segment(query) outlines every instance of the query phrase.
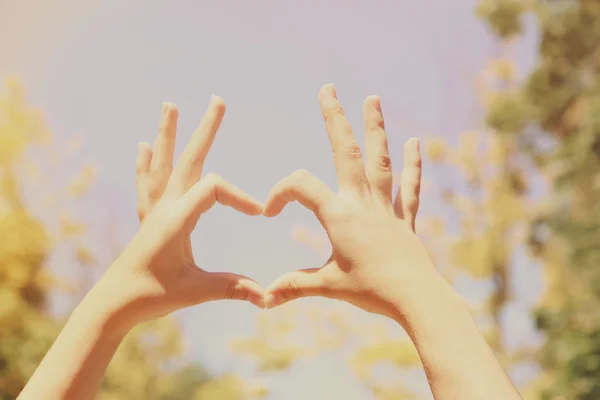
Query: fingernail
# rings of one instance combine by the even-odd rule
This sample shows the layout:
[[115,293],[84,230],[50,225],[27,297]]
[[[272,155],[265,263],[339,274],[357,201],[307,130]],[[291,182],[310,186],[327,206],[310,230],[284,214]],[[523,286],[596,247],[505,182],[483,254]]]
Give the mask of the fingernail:
[[333,98],[337,99],[337,94],[335,86],[332,83],[331,86],[331,94]]
[[333,98],[337,99],[337,94],[335,86],[333,83],[330,83],[326,85],[326,87],[328,92]]
[[165,114],[167,110],[167,104],[166,102],[162,102],[161,109],[162,114]]
[[410,150],[417,150],[418,152],[418,139],[416,138],[410,138],[405,144],[405,149]]
[[335,88],[333,84],[329,83],[329,84],[325,85],[323,89],[322,90],[323,95],[321,96],[321,100],[326,107],[334,107],[336,104],[337,96]]
[[210,99],[209,104],[212,105],[214,101],[216,96],[213,94]]
[[139,142],[138,145],[138,150],[141,151],[142,151],[143,147],[143,142]]
[[368,97],[368,98],[372,105],[374,110],[379,113],[381,113],[381,106],[380,97],[376,95],[372,95]]

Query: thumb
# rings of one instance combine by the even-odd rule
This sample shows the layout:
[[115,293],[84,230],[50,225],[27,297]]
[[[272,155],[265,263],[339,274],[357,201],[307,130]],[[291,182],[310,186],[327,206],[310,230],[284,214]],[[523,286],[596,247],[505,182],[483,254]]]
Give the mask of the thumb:
[[269,309],[276,307],[285,303],[302,297],[319,296],[328,297],[330,279],[324,266],[320,268],[314,268],[298,270],[282,275],[271,284],[265,292],[265,307]]
[[223,299],[248,301],[261,309],[265,308],[264,297],[264,291],[258,283],[248,277],[231,273],[224,273],[208,272],[203,280],[206,290],[210,292],[211,300],[221,300]]

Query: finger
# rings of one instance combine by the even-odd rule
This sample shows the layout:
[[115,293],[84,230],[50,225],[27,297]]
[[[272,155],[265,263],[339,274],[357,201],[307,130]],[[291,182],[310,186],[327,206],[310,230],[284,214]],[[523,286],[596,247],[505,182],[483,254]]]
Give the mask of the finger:
[[232,207],[236,210],[248,215],[258,215],[262,213],[263,208],[263,204],[251,196],[215,174],[211,173],[204,177],[191,188],[182,198],[184,214],[184,218],[193,218],[196,222],[200,215],[209,209],[217,202],[223,205]]
[[205,272],[205,276],[202,279],[203,282],[202,289],[207,291],[211,300],[240,300],[247,301],[264,310],[264,299],[263,290],[257,282],[245,276],[229,273],[225,273]]
[[328,293],[329,279],[327,272],[326,267],[314,268],[298,270],[284,274],[273,282],[265,291],[265,307],[268,309],[273,308],[293,300],[304,297],[319,296],[327,297]]
[[178,117],[178,111],[176,106],[171,103],[163,103],[162,110],[162,116],[158,134],[154,144],[153,155],[150,166],[149,195],[150,201],[154,202],[161,197],[169,179],[173,166],[173,158]]
[[223,101],[220,97],[212,96],[209,106],[199,126],[191,138],[189,143],[184,150],[177,163],[173,181],[173,184],[177,186],[176,190],[181,194],[185,193],[188,190],[199,180],[202,175],[203,164],[212,145],[217,132],[221,124],[225,111],[225,105]]
[[343,109],[337,98],[335,88],[332,83],[323,87],[319,93],[319,100],[334,155],[334,161],[338,179],[338,185],[340,189],[364,193],[368,193],[368,183],[366,177],[360,148],[357,143]]
[[267,199],[263,213],[266,217],[272,217],[278,215],[283,209],[287,203],[297,201],[305,207],[315,213],[316,216],[320,218],[320,211],[323,205],[332,199],[335,195],[324,183],[305,170],[298,170],[282,180],[272,188]]
[[137,206],[138,216],[141,223],[148,213],[150,209],[150,205],[148,195],[148,177],[150,165],[152,157],[152,150],[149,144],[145,142],[140,142],[138,148],[138,154],[136,162],[136,179],[137,197],[138,201]]
[[414,232],[416,216],[418,211],[422,169],[422,161],[420,151],[419,140],[415,137],[406,142],[404,149],[404,166],[401,179],[401,185],[398,191],[394,205],[394,208],[397,216],[406,220],[410,225]]
[[387,138],[384,126],[384,120],[381,109],[380,100],[378,96],[368,96],[364,103],[364,116],[365,132],[366,154],[366,173],[371,191],[374,195],[386,203],[391,205],[392,197],[392,175],[391,160],[389,155]]

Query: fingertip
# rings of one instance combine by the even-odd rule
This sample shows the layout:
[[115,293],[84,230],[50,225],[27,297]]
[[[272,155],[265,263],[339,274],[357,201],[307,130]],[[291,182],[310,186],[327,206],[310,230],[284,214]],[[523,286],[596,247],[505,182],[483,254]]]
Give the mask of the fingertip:
[[243,285],[248,292],[247,301],[261,309],[264,309],[265,307],[264,291],[257,282],[247,277],[243,277]]
[[271,218],[277,216],[282,210],[282,208],[274,205],[270,202],[267,202],[262,212],[265,217]]
[[264,304],[266,309],[271,309],[278,306],[282,304],[283,300],[283,298],[279,295],[275,293],[269,293],[264,296]]
[[266,218],[271,218],[275,216],[275,214],[270,210],[266,208],[264,209],[263,210],[263,216],[268,217]]
[[405,150],[409,150],[419,152],[420,150],[420,142],[419,138],[415,137],[411,137],[405,144]]
[[170,116],[174,113],[177,113],[178,111],[177,107],[174,103],[170,102],[163,102],[162,105],[162,111],[164,115],[166,115]]
[[368,95],[365,100],[365,104],[367,104],[373,106],[374,108],[378,108],[380,105],[380,97],[377,95]]
[[251,294],[248,298],[248,302],[249,302],[254,305],[260,309],[265,309],[266,305],[264,298],[264,296],[255,294]]
[[275,187],[271,189],[264,204],[263,211],[262,209],[262,214],[266,217],[273,217],[277,215],[278,214],[275,209],[274,206],[275,190],[276,186]]
[[260,215],[265,206],[261,202],[240,190],[237,194],[238,201],[234,203],[228,204],[235,209],[242,212],[247,215],[252,216]]
[[252,208],[249,209],[248,215],[254,216],[263,214],[264,206],[262,203],[258,202],[252,204]]
[[321,92],[325,93],[329,93],[333,90],[335,89],[335,85],[331,82],[329,82],[327,83],[321,87]]
[[212,95],[210,101],[210,106],[220,109],[225,109],[225,103],[222,97],[221,97],[217,95]]
[[335,86],[334,84],[330,82],[322,86],[319,92],[319,98],[321,98],[325,96],[330,96],[336,99],[337,99],[337,95]]
[[151,152],[152,150],[150,144],[144,141],[142,141],[138,143],[138,150],[141,152],[149,151]]

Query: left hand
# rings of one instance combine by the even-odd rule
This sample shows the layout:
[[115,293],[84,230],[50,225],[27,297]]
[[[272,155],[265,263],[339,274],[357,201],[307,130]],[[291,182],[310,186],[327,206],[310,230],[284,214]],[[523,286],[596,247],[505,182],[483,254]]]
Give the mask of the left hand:
[[173,169],[173,158],[178,112],[174,104],[164,104],[159,132],[152,150],[147,143],[140,143],[136,169],[136,177],[138,196],[138,213],[141,224],[139,232],[103,277],[95,289],[111,299],[130,325],[165,315],[182,308],[214,300],[230,299],[245,300],[263,309],[263,289],[254,281],[238,274],[208,272],[198,267],[195,263],[191,248],[190,235],[197,223],[200,216],[217,202],[229,206],[248,215],[261,215],[263,207],[261,203],[215,174],[209,174],[200,179],[204,162],[225,113],[225,105],[220,97],[212,97],[208,111]]

